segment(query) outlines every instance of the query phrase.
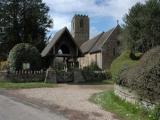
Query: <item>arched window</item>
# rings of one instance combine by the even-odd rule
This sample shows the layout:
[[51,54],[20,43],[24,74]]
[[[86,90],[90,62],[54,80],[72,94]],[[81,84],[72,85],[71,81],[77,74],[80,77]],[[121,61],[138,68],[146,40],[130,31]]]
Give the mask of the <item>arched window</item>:
[[0,27],[0,33],[4,33],[4,27]]
[[83,28],[83,19],[81,19],[80,22],[80,28]]

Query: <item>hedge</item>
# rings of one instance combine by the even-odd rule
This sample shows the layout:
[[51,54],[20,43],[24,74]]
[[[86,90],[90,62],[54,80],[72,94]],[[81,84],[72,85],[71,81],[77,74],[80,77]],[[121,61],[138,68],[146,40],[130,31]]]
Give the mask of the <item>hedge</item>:
[[9,66],[10,70],[22,70],[23,68],[23,63],[29,63],[30,65],[30,70],[40,70],[41,68],[41,57],[39,52],[36,47],[33,46],[29,44],[25,43],[21,43],[16,45],[11,49],[11,50],[9,54],[8,61]]
[[128,69],[124,70],[121,74],[117,82],[117,84],[131,88],[136,91],[142,97],[153,102],[160,102],[160,47],[157,47],[153,49],[144,54],[144,55],[140,61],[135,67]]

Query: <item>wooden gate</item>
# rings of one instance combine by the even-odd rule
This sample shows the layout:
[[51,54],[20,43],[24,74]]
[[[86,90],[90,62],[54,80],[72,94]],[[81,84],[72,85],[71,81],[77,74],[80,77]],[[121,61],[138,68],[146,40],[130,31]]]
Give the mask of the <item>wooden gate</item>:
[[68,72],[62,71],[57,71],[56,74],[56,79],[58,83],[60,83],[73,82],[74,80],[74,75],[73,71],[66,71]]

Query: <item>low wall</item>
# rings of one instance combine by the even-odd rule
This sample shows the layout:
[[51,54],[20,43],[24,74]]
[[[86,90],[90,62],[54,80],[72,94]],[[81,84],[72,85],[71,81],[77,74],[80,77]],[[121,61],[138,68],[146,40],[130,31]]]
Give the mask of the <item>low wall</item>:
[[0,79],[1,81],[5,81],[20,82],[37,82],[44,81],[45,77],[45,72],[43,71],[20,71],[10,72],[4,71],[0,71]]
[[7,72],[5,71],[0,71],[0,81],[8,80],[7,77]]
[[135,104],[139,104],[141,106],[152,109],[153,107],[154,109],[155,103],[150,103],[152,102],[143,99],[138,96],[135,91],[132,90],[125,87],[120,86],[118,85],[114,85],[114,91],[115,95],[119,96],[120,98],[128,102]]

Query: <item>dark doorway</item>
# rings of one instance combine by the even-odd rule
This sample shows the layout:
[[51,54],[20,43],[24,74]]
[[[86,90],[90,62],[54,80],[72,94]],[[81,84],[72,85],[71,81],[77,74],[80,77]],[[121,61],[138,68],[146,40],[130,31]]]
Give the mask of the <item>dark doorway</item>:
[[64,45],[61,45],[60,49],[62,52],[62,54],[70,54],[70,49],[67,47],[69,46],[67,46],[63,44]]

